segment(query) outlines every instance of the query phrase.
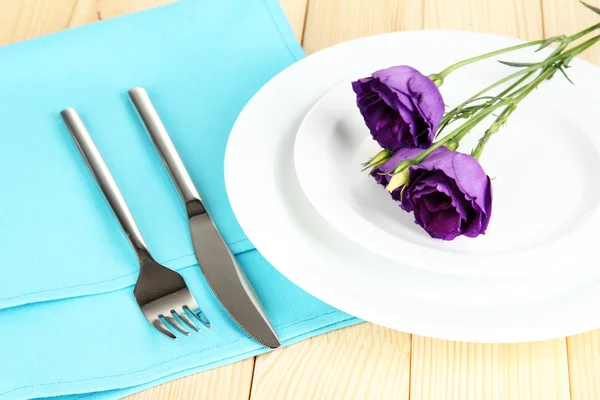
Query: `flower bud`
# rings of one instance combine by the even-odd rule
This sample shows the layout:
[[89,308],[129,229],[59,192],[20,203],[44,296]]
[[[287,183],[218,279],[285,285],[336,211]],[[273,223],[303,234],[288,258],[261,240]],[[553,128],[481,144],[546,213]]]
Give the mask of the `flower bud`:
[[375,167],[379,166],[383,164],[390,158],[393,153],[393,152],[390,151],[386,149],[384,149],[377,154],[369,161],[369,165]]
[[363,168],[363,171],[368,169],[371,168],[376,168],[386,163],[390,158],[393,154],[391,151],[384,149],[378,153],[372,158],[367,162],[362,164]]
[[386,188],[389,192],[391,192],[404,185],[408,182],[409,178],[409,168],[412,164],[408,161],[404,161],[396,167],[392,173],[393,174]]
[[447,148],[453,151],[457,149],[459,145],[460,144],[456,141],[451,141],[444,146]]
[[442,86],[443,82],[444,82],[442,77],[440,75],[436,74],[432,74],[428,76],[434,83],[437,87],[438,87]]

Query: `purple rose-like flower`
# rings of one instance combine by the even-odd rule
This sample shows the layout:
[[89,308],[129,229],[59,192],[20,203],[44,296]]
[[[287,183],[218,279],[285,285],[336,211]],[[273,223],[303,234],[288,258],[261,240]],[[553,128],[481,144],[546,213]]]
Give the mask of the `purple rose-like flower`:
[[352,82],[353,89],[357,96],[357,105],[363,118],[373,137],[384,149],[394,151],[404,147],[415,147],[426,148],[431,145],[445,109],[443,99],[437,86],[432,80],[410,66],[395,66],[374,72],[371,76]]
[[[405,186],[395,189],[391,194],[394,199],[400,201],[401,208],[408,212],[413,212],[416,223],[425,229],[431,237],[450,241],[461,235],[475,237],[486,232],[491,215],[492,207],[492,192],[490,180],[477,160],[470,155],[450,150],[444,147],[439,147],[417,165],[410,167],[408,181]],[[385,173],[391,172],[400,162],[416,157],[423,149],[407,148],[398,150],[387,162],[374,170],[371,174],[379,184],[387,186],[391,177]]]

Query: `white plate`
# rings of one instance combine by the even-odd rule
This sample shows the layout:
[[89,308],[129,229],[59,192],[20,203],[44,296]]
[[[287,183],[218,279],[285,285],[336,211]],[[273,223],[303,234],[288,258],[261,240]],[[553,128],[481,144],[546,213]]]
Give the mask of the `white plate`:
[[[294,158],[297,175],[304,191],[315,208],[335,227],[360,245],[383,256],[416,268],[425,268],[450,274],[496,276],[500,277],[529,275],[541,269],[545,272],[562,270],[565,255],[589,254],[584,261],[596,265],[598,261],[590,253],[595,247],[595,226],[600,223],[596,211],[599,195],[596,175],[600,170],[597,129],[594,110],[600,109],[598,98],[591,98],[565,82],[547,87],[531,95],[511,117],[510,124],[492,139],[482,158],[483,167],[493,178],[493,214],[487,234],[475,238],[460,237],[452,241],[433,240],[414,221],[413,216],[400,209],[384,188],[376,184],[367,172],[361,172],[361,164],[382,149],[372,139],[356,105],[356,97],[348,81],[326,94],[308,113],[301,124],[295,141]],[[449,90],[442,86],[442,92],[446,104],[452,107],[491,83],[466,76]],[[468,153],[495,117],[491,117],[465,138],[459,149]],[[556,107],[558,97],[569,104],[564,107]],[[561,160],[561,168],[556,168],[556,160]],[[514,157],[518,157],[518,162],[508,162]]]
[[[409,64],[427,73],[440,70],[453,61],[517,43],[514,39],[484,34],[444,31],[420,31],[380,35],[356,40],[329,48],[304,59],[285,70],[263,87],[251,100],[240,115],[231,133],[225,160],[225,179],[232,207],[242,227],[260,252],[282,273],[305,290],[333,306],[365,320],[408,332],[446,339],[483,342],[515,342],[546,339],[573,334],[599,327],[600,275],[592,265],[596,255],[577,242],[584,239],[588,245],[594,238],[582,234],[592,227],[598,195],[596,185],[586,185],[595,171],[582,171],[580,165],[596,166],[598,138],[586,136],[590,129],[590,116],[583,111],[579,122],[580,130],[567,133],[582,151],[582,160],[573,171],[578,173],[540,193],[541,201],[557,203],[557,212],[578,202],[556,196],[557,192],[581,201],[578,209],[590,212],[568,220],[574,229],[567,230],[548,247],[570,246],[583,252],[561,254],[553,269],[530,268],[526,274],[512,273],[499,277],[494,274],[474,274],[407,265],[372,251],[350,238],[351,232],[336,229],[316,211],[299,184],[294,167],[294,144],[298,128],[307,112],[319,99],[338,85],[390,65]],[[444,87],[450,91],[468,78],[477,83],[497,78],[506,72],[491,61],[454,73]],[[577,59],[569,71],[578,84],[577,92],[591,98],[600,91],[599,69]],[[556,175],[558,169],[567,167],[562,157],[548,170],[548,164],[523,171],[531,177]],[[569,141],[535,132],[542,147],[560,145],[571,151]],[[512,154],[506,159],[519,163],[534,149],[519,147],[513,138]],[[495,220],[499,219],[502,195],[495,194]],[[510,136],[503,131],[489,145],[489,150]],[[524,197],[522,203],[532,209],[540,203]],[[496,166],[486,159],[486,171],[494,176]],[[546,87],[565,87],[558,77]],[[571,107],[569,97],[555,107]],[[565,223],[564,215],[559,213],[558,225]],[[571,130],[572,120],[560,121]],[[488,253],[476,252],[469,257]],[[349,165],[361,160],[348,160]],[[437,250],[434,243],[428,250]]]

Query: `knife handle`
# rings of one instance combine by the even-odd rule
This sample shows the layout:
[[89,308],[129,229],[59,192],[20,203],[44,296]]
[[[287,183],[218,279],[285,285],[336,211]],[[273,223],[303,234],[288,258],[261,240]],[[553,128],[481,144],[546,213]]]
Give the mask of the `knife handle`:
[[97,148],[79,115],[73,108],[69,108],[60,112],[63,120],[100,188],[117,218],[128,239],[139,257],[140,251],[148,253],[147,247],[139,229],[114,179]]
[[203,205],[199,194],[181,159],[178,154],[174,145],[170,138],[168,133],[149,97],[145,89],[140,87],[129,89],[128,93],[143,123],[174,181],[179,192],[186,206],[189,217],[207,212]]

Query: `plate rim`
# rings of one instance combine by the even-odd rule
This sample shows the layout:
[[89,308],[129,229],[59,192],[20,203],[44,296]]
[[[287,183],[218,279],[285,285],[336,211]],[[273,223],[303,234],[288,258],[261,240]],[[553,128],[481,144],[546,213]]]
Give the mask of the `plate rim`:
[[[430,248],[393,236],[384,230],[368,222],[364,217],[357,213],[341,215],[332,210],[329,197],[319,196],[319,192],[327,189],[327,185],[320,178],[312,179],[315,174],[310,172],[310,164],[306,155],[309,139],[316,137],[310,128],[316,114],[321,113],[322,106],[330,104],[332,97],[338,100],[341,92],[350,92],[350,80],[335,85],[314,103],[302,118],[295,137],[293,151],[295,171],[300,185],[309,200],[318,213],[341,233],[368,250],[400,263],[427,269],[432,271],[467,276],[498,277],[513,277],[524,276],[537,272],[562,269],[560,265],[548,266],[558,259],[560,253],[564,252],[559,245],[566,242],[578,244],[580,242],[571,238],[561,237],[526,250],[510,251],[504,254],[483,252],[479,253],[458,253]],[[521,270],[514,264],[528,258],[540,261],[534,267]],[[404,246],[395,248],[403,249],[402,257],[388,253],[384,254],[384,249],[390,246]],[[446,258],[443,262],[448,264],[439,266],[435,264],[441,255]],[[362,221],[354,225],[347,217],[359,217]],[[367,239],[375,234],[379,241]],[[344,209],[350,209],[350,205],[344,204]],[[454,269],[448,272],[447,265]],[[594,213],[598,207],[597,203],[594,207]],[[585,225],[593,222],[585,220]],[[427,263],[434,266],[422,266]],[[487,268],[491,263],[493,269]],[[483,263],[486,268],[480,268]],[[504,267],[508,263],[510,267]],[[567,236],[574,234],[570,232]],[[408,259],[406,249],[409,253]]]
[[[257,92],[248,103],[238,117],[231,132],[225,155],[225,180],[227,192],[235,215],[243,229],[259,251],[278,271],[309,293],[327,303],[339,309],[353,314],[360,318],[366,319],[369,313],[358,304],[353,304],[352,310],[348,309],[347,304],[337,299],[330,293],[310,284],[308,280],[296,271],[284,267],[271,260],[280,258],[273,255],[273,252],[265,248],[263,241],[251,226],[252,217],[250,212],[243,210],[249,208],[242,203],[243,192],[242,185],[236,187],[235,181],[239,182],[240,175],[235,176],[240,172],[231,166],[240,152],[231,144],[241,136],[239,124],[243,123],[247,119],[252,119],[249,115],[253,107],[263,96],[283,79],[305,65],[325,56],[330,53],[358,44],[380,39],[400,36],[441,34],[464,35],[479,37],[490,37],[500,40],[509,40],[513,43],[524,42],[520,39],[486,33],[481,33],[456,30],[431,30],[427,31],[410,31],[386,33],[364,37],[341,43],[313,54],[288,67],[274,77]],[[563,326],[549,333],[534,327],[528,330],[516,333],[503,333],[502,338],[489,332],[482,335],[482,331],[466,331],[462,329],[451,329],[447,326],[441,328],[422,323],[423,318],[417,318],[420,322],[406,318],[401,322],[392,322],[384,317],[375,317],[370,315],[368,320],[381,325],[411,333],[451,340],[459,340],[477,342],[501,342],[506,343],[548,339],[565,336],[596,328],[600,325],[599,317],[572,322],[568,329]],[[585,293],[579,292],[576,297],[580,298]],[[599,295],[594,291],[593,296]],[[244,202],[248,200],[245,196]],[[578,62],[587,62],[582,60]]]

